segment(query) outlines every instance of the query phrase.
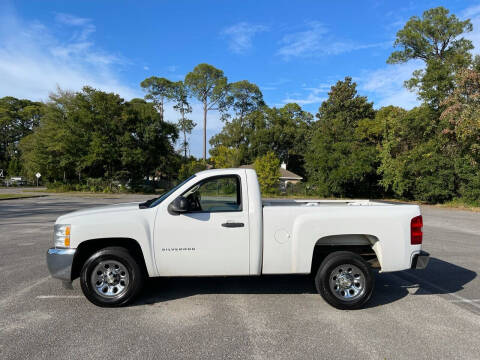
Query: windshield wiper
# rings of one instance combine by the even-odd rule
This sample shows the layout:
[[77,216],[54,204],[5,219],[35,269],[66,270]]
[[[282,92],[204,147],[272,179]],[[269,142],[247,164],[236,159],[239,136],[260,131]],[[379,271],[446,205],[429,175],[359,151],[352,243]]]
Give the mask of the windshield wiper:
[[158,197],[154,198],[148,200],[144,202],[139,204],[139,208],[142,209],[144,209],[149,208],[152,203],[158,199],[160,198]]

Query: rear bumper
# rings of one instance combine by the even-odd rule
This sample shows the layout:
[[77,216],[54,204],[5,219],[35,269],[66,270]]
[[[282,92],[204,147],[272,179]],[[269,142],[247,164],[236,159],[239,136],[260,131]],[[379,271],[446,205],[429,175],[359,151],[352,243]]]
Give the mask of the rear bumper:
[[71,281],[71,272],[73,260],[76,249],[67,249],[55,248],[51,248],[47,250],[46,259],[48,268],[50,273],[52,277],[65,281]]
[[427,267],[429,260],[430,254],[422,250],[418,253],[413,255],[411,267],[411,269],[423,269]]

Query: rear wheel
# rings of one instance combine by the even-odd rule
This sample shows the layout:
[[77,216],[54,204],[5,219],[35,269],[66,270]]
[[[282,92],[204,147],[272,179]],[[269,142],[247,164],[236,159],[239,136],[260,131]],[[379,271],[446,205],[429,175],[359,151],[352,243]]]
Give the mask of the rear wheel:
[[87,299],[96,305],[106,307],[113,307],[126,305],[134,299],[138,294],[142,287],[144,279],[144,275],[140,267],[135,259],[127,249],[119,247],[110,247],[98,251],[91,256],[85,263],[81,271],[80,280],[82,290]]
[[359,255],[348,251],[339,251],[330,254],[324,259],[319,268],[315,278],[315,284],[318,292],[329,304],[339,309],[355,309],[360,308],[370,299],[374,286],[374,277],[368,263]]

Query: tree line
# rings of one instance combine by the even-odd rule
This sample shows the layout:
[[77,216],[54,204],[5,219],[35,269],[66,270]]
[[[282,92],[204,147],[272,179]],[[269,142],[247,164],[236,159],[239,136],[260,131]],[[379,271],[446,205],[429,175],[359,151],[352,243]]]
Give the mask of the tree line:
[[387,60],[389,64],[405,63],[412,60],[421,60],[424,64],[423,68],[416,70],[404,85],[417,94],[422,104],[408,111],[393,105],[375,110],[371,101],[358,94],[355,84],[349,76],[333,85],[314,118],[295,104],[288,104],[281,108],[262,107],[241,118],[237,117],[227,122],[221,132],[211,139],[213,160],[225,158],[224,153],[231,151],[230,159],[239,159],[237,163],[252,162],[256,158],[264,156],[271,151],[292,170],[306,177],[310,193],[320,196],[351,197],[394,197],[432,202],[443,202],[460,198],[469,203],[480,204],[480,56],[472,57],[473,43],[463,35],[473,30],[470,20],[462,21],[441,6],[424,12],[421,17],[413,16],[397,33],[393,52]]
[[[432,202],[442,202],[460,198],[467,202],[479,204],[480,198],[480,57],[472,57],[473,43],[463,35],[473,29],[470,20],[461,20],[441,6],[411,18],[397,34],[394,45],[396,49],[386,61],[392,65],[420,59],[425,64],[404,83],[406,87],[417,94],[422,103],[409,111],[393,105],[375,109],[372,102],[357,92],[357,85],[349,76],[335,83],[315,115],[303,110],[298,104],[291,103],[280,107],[267,107],[258,86],[246,80],[230,83],[222,71],[209,64],[198,64],[182,81],[174,82],[164,78],[150,77],[139,84],[146,94],[144,98],[125,101],[117,95],[86,87],[80,92],[57,91],[44,103],[7,97],[0,99],[0,125],[2,129],[0,149],[0,167],[6,168],[11,175],[22,173],[29,176],[40,170],[48,181],[73,182],[79,183],[89,178],[113,179],[141,183],[146,176],[182,179],[210,164],[215,167],[233,167],[245,164],[255,164],[265,192],[274,192],[279,162],[285,162],[290,170],[304,177],[304,191],[316,196],[353,197],[394,197]],[[188,116],[192,111],[192,100],[199,102],[203,111],[203,158],[195,159],[188,155],[188,136],[196,125]],[[212,109],[220,112],[224,125],[221,131],[210,139],[210,159],[206,153],[206,126],[208,114]],[[168,119],[165,110],[168,103],[176,110],[179,119]]]

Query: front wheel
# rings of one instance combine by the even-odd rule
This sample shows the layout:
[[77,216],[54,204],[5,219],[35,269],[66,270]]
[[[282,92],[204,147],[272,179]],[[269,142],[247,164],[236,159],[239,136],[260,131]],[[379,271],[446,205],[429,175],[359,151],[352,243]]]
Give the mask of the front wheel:
[[330,254],[324,259],[319,268],[315,278],[315,284],[318,292],[329,304],[339,309],[355,309],[360,308],[370,299],[374,286],[374,277],[368,263],[359,255],[348,251],[339,251]]
[[141,268],[137,262],[127,249],[120,247],[108,247],[100,250],[93,254],[85,263],[80,274],[80,282],[83,293],[89,301],[96,305],[104,307],[114,307],[126,305],[133,300],[140,291],[143,284],[144,278]]

